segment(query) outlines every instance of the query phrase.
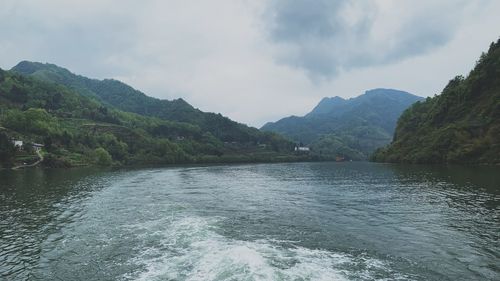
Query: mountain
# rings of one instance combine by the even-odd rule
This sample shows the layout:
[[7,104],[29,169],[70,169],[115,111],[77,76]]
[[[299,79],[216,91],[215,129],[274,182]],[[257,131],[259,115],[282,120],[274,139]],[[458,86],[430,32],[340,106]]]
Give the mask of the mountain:
[[405,111],[399,119],[393,141],[390,145],[377,151],[373,156],[372,160],[382,162],[429,163],[493,164],[500,164],[500,39],[496,43],[492,43],[487,53],[483,53],[473,69],[466,78],[458,76],[451,80],[443,90],[441,94],[417,103]]
[[66,69],[53,64],[23,61],[11,69],[11,71],[27,76],[34,77],[38,79],[64,85],[80,94],[97,100],[107,106],[121,110],[135,113],[146,116],[156,117],[165,120],[184,122],[196,125],[223,141],[230,142],[237,142],[258,141],[259,132],[256,128],[252,128],[233,121],[219,114],[203,112],[193,107],[188,103],[182,99],[176,99],[171,101],[159,99],[148,96],[142,92],[135,89],[126,84],[116,80],[110,79],[100,80],[92,79],[79,75],[73,73]]
[[342,109],[347,102],[348,101],[340,97],[336,96],[337,97],[327,97],[323,98],[317,106],[308,114],[305,116],[310,116],[326,114],[334,112],[336,112]]
[[345,156],[354,160],[366,159],[375,149],[385,145],[391,141],[398,117],[409,106],[422,98],[403,91],[388,89],[372,89],[357,97],[349,99],[344,99],[340,97],[323,98],[317,106],[309,113],[302,117],[293,116],[285,118],[273,123],[267,123],[260,130],[276,132],[289,137],[294,140],[311,146],[315,154],[326,157]]
[[[292,154],[293,143],[274,133],[264,133],[254,128],[250,128],[214,114],[202,115],[215,118],[216,122],[227,122],[229,127],[235,125],[241,131],[224,131],[223,138],[215,136],[208,130],[192,123],[172,121],[120,110],[104,102],[91,92],[84,94],[62,84],[39,79],[36,75],[23,75],[13,71],[4,71],[0,69],[0,168],[20,164],[33,162],[39,158],[30,144],[35,143],[43,144],[44,164],[53,167],[83,165],[120,165],[186,163],[275,161],[299,160],[303,158]],[[14,146],[12,140],[23,141],[22,149]],[[179,108],[176,101],[171,103],[172,107]],[[132,95],[138,96],[137,92]]]

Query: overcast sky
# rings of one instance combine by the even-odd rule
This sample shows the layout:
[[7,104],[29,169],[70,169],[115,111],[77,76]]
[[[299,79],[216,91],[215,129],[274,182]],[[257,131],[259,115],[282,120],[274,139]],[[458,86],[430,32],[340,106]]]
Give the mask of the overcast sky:
[[459,74],[467,74],[483,50],[500,37],[500,0],[465,1],[455,0],[426,1],[400,0],[349,1],[317,0],[199,0],[157,1],[91,0],[79,1],[57,0],[2,0],[0,4],[0,67],[7,70],[22,60],[56,63],[76,73],[93,78],[116,78],[152,96],[167,99],[182,97],[194,106],[206,111],[219,112],[237,121],[256,126],[290,115],[305,115],[324,96],[354,97],[369,89],[380,87],[401,89],[422,96],[431,96],[440,92],[449,79]]

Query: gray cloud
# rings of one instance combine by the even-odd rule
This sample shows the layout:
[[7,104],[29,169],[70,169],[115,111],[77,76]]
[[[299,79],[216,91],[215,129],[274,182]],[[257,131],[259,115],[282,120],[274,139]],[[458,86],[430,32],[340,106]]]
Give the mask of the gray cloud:
[[[463,13],[475,5],[454,1],[448,2],[444,1],[439,4],[423,1],[418,4],[410,1],[390,1],[318,0],[314,1],[302,0],[273,0],[268,6],[265,16],[268,23],[268,35],[271,41],[282,46],[277,55],[278,61],[306,70],[311,77],[334,77],[341,71],[355,68],[392,63],[411,57],[421,55],[446,44],[453,38],[456,31],[460,26],[460,20]],[[394,13],[399,13],[398,21],[391,22]]]
[[[115,12],[110,12],[111,8],[109,1],[104,1],[98,6],[96,1],[65,3],[59,0],[49,2],[31,1],[13,4],[11,0],[4,3],[7,9],[0,13],[1,18],[0,23],[8,28],[2,29],[2,39],[0,39],[0,50],[11,55],[1,57],[11,65],[17,63],[20,55],[24,59],[63,64],[69,67],[77,65],[77,71],[91,74],[95,77],[104,77],[110,73],[112,66],[106,63],[110,55],[119,53],[135,42],[133,36],[126,36],[134,33],[133,25],[128,15]],[[114,71],[121,71],[115,67]]]
[[[305,114],[324,96],[352,97],[361,94],[365,90],[378,87],[396,88],[423,95],[432,95],[439,92],[450,77],[468,72],[481,52],[498,36],[500,1],[484,0],[458,2],[458,0],[379,0],[333,1],[319,0],[309,1],[287,0],[215,0],[209,1],[187,0],[45,0],[2,0],[0,6],[0,68],[8,69],[22,60],[29,60],[54,63],[80,74],[94,78],[116,78],[152,96],[169,99],[181,97],[202,110],[221,113],[235,120],[257,126],[284,116]],[[323,83],[315,83],[318,78]]]

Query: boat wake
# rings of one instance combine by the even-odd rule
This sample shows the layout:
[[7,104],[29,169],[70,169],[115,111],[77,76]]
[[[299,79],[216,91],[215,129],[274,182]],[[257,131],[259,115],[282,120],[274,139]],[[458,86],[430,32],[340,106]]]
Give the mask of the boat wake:
[[132,226],[140,233],[140,239],[144,242],[139,251],[140,254],[131,260],[135,266],[140,266],[144,270],[137,274],[125,276],[125,279],[136,280],[311,280],[376,280],[378,276],[391,276],[390,280],[407,280],[408,278],[391,272],[390,267],[386,262],[364,256],[356,257],[346,254],[334,253],[327,251],[293,246],[285,247],[280,243],[266,240],[250,241],[242,241],[227,238],[217,233],[217,219],[209,219],[197,217],[186,217],[178,219],[153,221]]

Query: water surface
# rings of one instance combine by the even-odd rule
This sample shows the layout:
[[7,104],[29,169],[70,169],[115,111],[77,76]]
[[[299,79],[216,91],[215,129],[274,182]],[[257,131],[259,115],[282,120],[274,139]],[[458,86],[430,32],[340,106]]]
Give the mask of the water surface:
[[0,171],[0,279],[9,280],[500,280],[500,172],[498,167],[468,167],[409,166],[366,163],[293,163],[222,166],[154,168],[137,170],[99,171],[95,169]]

